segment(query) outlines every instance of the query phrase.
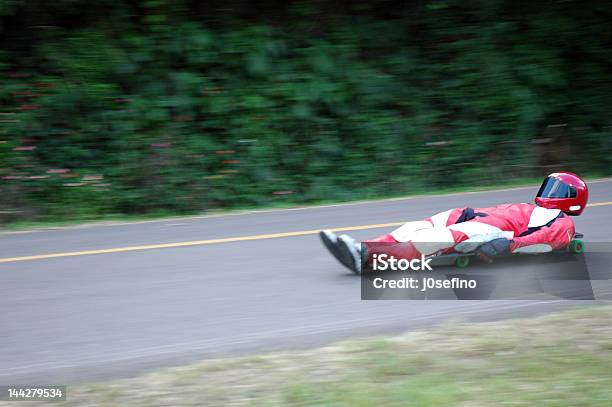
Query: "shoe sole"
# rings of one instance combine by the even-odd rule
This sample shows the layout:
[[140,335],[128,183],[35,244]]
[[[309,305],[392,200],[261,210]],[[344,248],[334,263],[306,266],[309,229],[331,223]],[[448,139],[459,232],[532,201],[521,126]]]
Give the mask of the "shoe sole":
[[319,236],[324,245],[327,249],[334,257],[337,260],[344,266],[350,270],[355,274],[353,259],[348,249],[345,244],[341,240],[337,240],[337,245],[329,239],[323,231],[319,232]]
[[360,270],[356,267],[354,257],[350,249],[347,245],[342,239],[338,239],[338,251],[341,257],[346,260],[349,265],[346,266],[355,274],[358,275],[360,274]]

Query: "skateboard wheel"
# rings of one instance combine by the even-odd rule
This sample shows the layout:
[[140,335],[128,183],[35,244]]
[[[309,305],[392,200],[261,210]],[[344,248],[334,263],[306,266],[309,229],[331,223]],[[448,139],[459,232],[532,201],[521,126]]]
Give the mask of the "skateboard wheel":
[[470,258],[467,256],[459,256],[455,261],[455,265],[459,268],[464,268],[468,266],[470,262]]
[[584,242],[579,239],[575,239],[570,242],[570,243],[568,248],[571,253],[579,254],[584,252]]

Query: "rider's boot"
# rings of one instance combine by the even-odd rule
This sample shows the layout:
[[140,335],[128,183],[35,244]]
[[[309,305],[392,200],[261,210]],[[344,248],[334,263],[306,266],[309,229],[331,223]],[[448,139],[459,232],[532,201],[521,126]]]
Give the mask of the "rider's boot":
[[362,250],[362,245],[357,241],[351,237],[345,234],[338,236],[330,231],[326,230],[319,233],[320,237],[323,243],[339,262],[356,274],[361,274],[362,258],[365,253]]

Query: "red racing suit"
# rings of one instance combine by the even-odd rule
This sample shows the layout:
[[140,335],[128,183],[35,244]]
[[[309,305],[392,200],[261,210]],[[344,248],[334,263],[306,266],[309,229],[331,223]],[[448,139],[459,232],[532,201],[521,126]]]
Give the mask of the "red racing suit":
[[542,208],[533,204],[522,203],[520,204],[509,204],[486,208],[457,208],[436,214],[422,221],[408,222],[390,233],[368,241],[363,242],[368,248],[369,257],[376,253],[386,253],[399,259],[404,258],[409,260],[425,256],[458,252],[471,252],[484,243],[500,238],[510,239],[510,253],[542,253],[566,247],[574,237],[575,227],[571,218],[559,210]]

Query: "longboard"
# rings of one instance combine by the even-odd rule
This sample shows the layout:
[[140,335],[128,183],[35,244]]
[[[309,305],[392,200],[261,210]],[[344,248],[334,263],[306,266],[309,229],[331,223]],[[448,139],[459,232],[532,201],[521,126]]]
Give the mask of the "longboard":
[[[468,253],[454,253],[429,256],[432,258],[431,265],[438,266],[454,265],[459,268],[469,267],[472,257],[476,256],[476,252],[470,252]],[[568,245],[563,249],[556,251],[559,252],[569,252],[575,254],[579,254],[584,252],[585,246],[584,241],[581,239],[585,236],[581,233],[576,233]]]

